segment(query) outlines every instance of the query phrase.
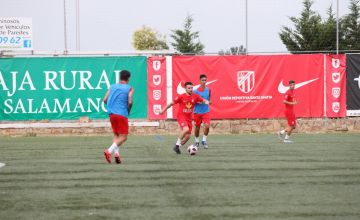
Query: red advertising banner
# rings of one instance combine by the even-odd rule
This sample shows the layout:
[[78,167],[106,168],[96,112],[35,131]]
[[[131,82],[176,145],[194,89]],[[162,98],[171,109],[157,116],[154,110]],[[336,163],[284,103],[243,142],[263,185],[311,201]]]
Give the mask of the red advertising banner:
[[326,83],[325,81],[326,89],[326,99],[325,103],[326,109],[326,117],[345,117],[346,115],[346,55],[326,55],[325,60],[326,58]]
[[149,57],[147,61],[148,69],[148,119],[162,119],[166,118],[166,114],[160,115],[157,114],[162,108],[166,106],[166,57]]
[[[216,119],[245,118],[265,118],[284,117],[284,112],[285,108],[283,102],[284,94],[288,89],[288,84],[289,80],[295,80],[296,84],[294,94],[298,103],[295,107],[295,113],[297,117],[320,117],[324,116],[324,55],[278,55],[264,56],[174,56],[172,59],[172,73],[173,97],[184,92],[184,84],[187,80],[193,82],[195,88],[199,88],[199,74],[207,74],[207,85],[211,90],[211,117]],[[176,108],[174,108],[174,116],[176,116]]]

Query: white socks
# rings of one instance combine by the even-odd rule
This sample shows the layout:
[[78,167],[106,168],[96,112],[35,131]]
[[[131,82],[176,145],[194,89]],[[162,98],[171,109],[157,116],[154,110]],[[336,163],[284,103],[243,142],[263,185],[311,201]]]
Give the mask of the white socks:
[[289,135],[286,134],[285,136],[285,140],[289,139]]
[[203,135],[203,137],[202,141],[206,142],[207,136]]
[[116,152],[119,152],[119,148],[115,142],[108,148],[108,151],[112,154]]
[[199,137],[195,137],[195,142],[198,143],[199,143]]
[[[205,142],[206,142],[207,138],[207,136],[203,135],[202,141]],[[199,137],[195,137],[195,142],[198,143],[199,143]]]
[[176,145],[181,146],[181,142],[180,138],[178,138],[176,144]]
[[281,129],[280,134],[283,134],[281,135],[285,134],[286,130],[284,130],[286,129],[282,130]]

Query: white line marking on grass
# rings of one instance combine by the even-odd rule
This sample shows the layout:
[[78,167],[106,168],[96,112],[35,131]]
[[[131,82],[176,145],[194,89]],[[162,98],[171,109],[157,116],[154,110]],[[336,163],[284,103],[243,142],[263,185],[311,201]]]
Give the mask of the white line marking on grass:
[[6,164],[0,162],[0,168],[6,165]]

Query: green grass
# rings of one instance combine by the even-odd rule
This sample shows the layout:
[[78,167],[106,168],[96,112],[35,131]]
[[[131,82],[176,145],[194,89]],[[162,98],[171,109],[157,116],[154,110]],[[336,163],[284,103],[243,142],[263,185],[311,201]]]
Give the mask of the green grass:
[[175,136],[130,136],[128,141],[121,150],[124,164],[106,164],[102,154],[104,147],[110,145],[111,137],[28,137],[20,138],[0,137],[0,162],[7,164],[0,169],[0,219],[155,219],[275,219],[360,219],[360,134],[319,134],[313,135],[293,134],[294,144],[282,144],[272,135],[245,135],[209,136],[209,150],[200,149],[196,156],[189,156],[184,152],[177,156],[172,150]]

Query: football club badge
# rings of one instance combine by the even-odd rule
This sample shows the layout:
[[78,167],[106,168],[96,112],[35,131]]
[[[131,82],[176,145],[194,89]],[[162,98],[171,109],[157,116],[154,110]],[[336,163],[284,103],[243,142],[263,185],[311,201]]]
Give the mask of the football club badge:
[[338,102],[333,102],[332,104],[332,108],[333,112],[338,113],[340,110],[340,103]]
[[159,114],[159,113],[161,110],[161,105],[157,104],[154,104],[153,106],[153,110],[154,114]]
[[237,83],[239,90],[243,92],[244,93],[248,93],[252,91],[254,87],[255,83],[255,75],[254,71],[238,71],[237,74]]

